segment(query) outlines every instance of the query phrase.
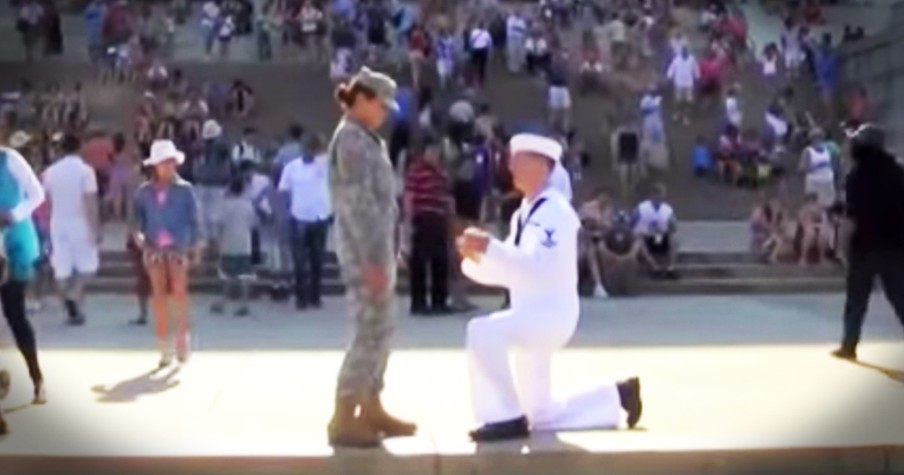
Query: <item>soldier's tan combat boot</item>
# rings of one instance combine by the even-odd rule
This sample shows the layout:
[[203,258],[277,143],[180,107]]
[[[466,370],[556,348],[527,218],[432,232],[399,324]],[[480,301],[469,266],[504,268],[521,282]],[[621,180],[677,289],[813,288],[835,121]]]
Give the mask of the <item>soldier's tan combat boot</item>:
[[328,435],[329,443],[334,446],[361,448],[370,448],[379,446],[381,441],[378,431],[360,417],[356,417],[356,403],[350,399],[338,399],[334,414],[328,426]]
[[398,437],[411,436],[415,434],[417,427],[414,423],[406,422],[394,417],[386,412],[378,395],[370,397],[362,406],[361,417],[372,427],[381,433],[386,437]]

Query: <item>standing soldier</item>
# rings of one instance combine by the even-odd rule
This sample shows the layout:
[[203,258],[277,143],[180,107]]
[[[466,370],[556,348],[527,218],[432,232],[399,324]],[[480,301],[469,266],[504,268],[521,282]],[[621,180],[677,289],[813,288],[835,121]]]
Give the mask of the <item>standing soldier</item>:
[[396,277],[395,233],[397,221],[397,210],[394,173],[384,142],[375,132],[383,123],[391,110],[399,108],[395,100],[396,84],[389,76],[364,68],[348,82],[337,87],[336,98],[344,112],[330,145],[330,185],[335,218],[337,252],[351,312],[355,322],[355,334],[344,360],[338,379],[336,408],[328,429],[330,443],[338,446],[371,447],[379,444],[381,435],[387,437],[413,435],[417,427],[413,424],[398,420],[385,412],[380,400],[395,315],[394,292]]

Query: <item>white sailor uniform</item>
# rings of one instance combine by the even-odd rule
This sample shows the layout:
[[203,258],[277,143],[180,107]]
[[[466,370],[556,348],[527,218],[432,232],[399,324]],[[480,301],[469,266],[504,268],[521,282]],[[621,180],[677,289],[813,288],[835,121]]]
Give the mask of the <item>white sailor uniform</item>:
[[[505,241],[491,240],[484,255],[477,261],[464,259],[463,273],[480,284],[508,288],[511,296],[511,308],[471,320],[467,329],[467,350],[469,358],[472,401],[475,417],[479,424],[491,424],[526,416],[532,428],[538,430],[613,428],[618,426],[621,415],[621,401],[616,383],[603,385],[585,394],[560,401],[552,399],[550,374],[553,353],[568,343],[576,329],[579,317],[577,254],[577,236],[580,222],[570,203],[555,189],[549,187],[532,201],[525,200],[512,218],[511,233]],[[513,368],[509,363],[510,351],[516,356]]]

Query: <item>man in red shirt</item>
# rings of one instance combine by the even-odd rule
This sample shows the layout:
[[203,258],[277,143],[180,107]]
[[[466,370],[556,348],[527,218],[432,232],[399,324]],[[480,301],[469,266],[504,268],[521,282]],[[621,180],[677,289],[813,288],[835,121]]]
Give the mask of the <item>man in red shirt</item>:
[[[411,295],[411,313],[415,315],[444,314],[450,311],[447,304],[449,277],[451,219],[454,207],[449,180],[439,159],[438,144],[428,139],[412,155],[413,160],[405,174],[404,185],[404,217],[410,230],[411,249],[408,263]],[[429,306],[427,299],[427,289],[428,273],[431,288]]]

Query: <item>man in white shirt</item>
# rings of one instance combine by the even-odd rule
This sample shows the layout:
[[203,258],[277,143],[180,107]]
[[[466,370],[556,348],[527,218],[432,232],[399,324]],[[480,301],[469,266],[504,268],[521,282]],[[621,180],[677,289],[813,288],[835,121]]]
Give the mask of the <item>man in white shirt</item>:
[[486,71],[488,60],[493,43],[491,35],[482,22],[480,22],[469,32],[469,48],[472,71],[474,75],[474,81],[477,86],[483,87],[486,77]]
[[294,266],[295,301],[297,310],[303,310],[310,306],[318,309],[321,305],[321,283],[323,259],[325,252],[327,235],[332,213],[328,184],[328,156],[323,151],[322,141],[318,138],[311,138],[306,145],[304,154],[291,162],[284,168],[278,186],[279,191],[288,195],[290,218],[290,237]]
[[677,229],[676,216],[672,207],[665,202],[666,190],[664,184],[655,184],[649,199],[640,203],[637,208],[635,219],[635,232],[642,240],[641,257],[649,265],[655,277],[677,278],[675,267],[677,262],[678,250],[678,243],[675,236]]
[[260,149],[254,144],[255,140],[256,130],[250,127],[243,130],[241,141],[233,147],[232,156],[233,161],[236,165],[242,162],[250,162],[260,166],[262,160],[262,155]]
[[99,266],[100,227],[97,183],[94,171],[78,154],[82,144],[76,135],[67,135],[62,138],[61,148],[63,157],[47,169],[43,175],[43,184],[47,197],[51,203],[50,234],[52,252],[50,260],[68,318],[68,324],[81,326],[85,321],[82,306],[84,295],[84,279],[95,274]]
[[517,10],[513,10],[506,19],[506,56],[509,72],[516,73],[520,72],[525,62],[525,42],[527,35],[527,24],[521,13]]
[[690,109],[694,99],[694,91],[696,83],[700,76],[699,65],[687,46],[683,46],[681,50],[680,54],[675,57],[670,64],[667,71],[666,76],[673,84],[675,93],[676,109],[675,119],[683,119],[685,124],[690,124]]
[[[503,242],[476,228],[468,228],[456,242],[463,258],[462,271],[480,284],[507,288],[511,295],[511,308],[472,320],[468,325],[466,339],[474,416],[480,427],[469,434],[476,443],[526,438],[532,430],[561,430],[617,427],[626,413],[627,427],[635,427],[642,414],[639,379],[635,378],[619,383],[605,383],[582,395],[559,401],[552,398],[551,364],[554,353],[567,344],[576,330],[580,314],[577,261],[578,231],[581,224],[572,206],[549,184],[550,175],[562,156],[563,147],[553,139],[531,134],[518,134],[510,142],[511,169],[515,186],[525,195],[520,207],[513,216],[510,235]],[[514,364],[510,363],[510,353],[515,353]]]

